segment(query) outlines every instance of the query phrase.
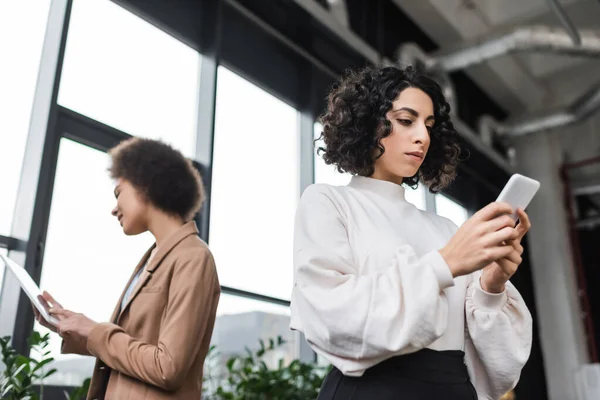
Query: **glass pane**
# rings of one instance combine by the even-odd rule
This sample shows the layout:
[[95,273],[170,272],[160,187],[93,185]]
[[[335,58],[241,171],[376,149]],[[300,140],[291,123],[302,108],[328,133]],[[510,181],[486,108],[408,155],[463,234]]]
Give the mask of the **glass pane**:
[[283,359],[286,364],[296,358],[295,349],[294,332],[289,329],[290,317],[290,312],[288,307],[273,304],[226,294],[222,294],[219,303],[216,321],[211,344],[217,347],[214,352],[206,361],[206,379],[205,386],[209,393],[213,392],[220,383],[227,379],[226,363],[229,358],[236,355],[245,355],[245,347],[254,352],[260,347],[259,338],[268,343],[269,339],[276,340],[278,336],[282,336],[286,343],[265,355],[262,359],[271,368],[276,368],[279,359]]
[[437,194],[435,197],[436,213],[439,215],[447,218],[454,222],[459,227],[469,218],[468,211],[463,207],[457,203],[443,195]]
[[[4,264],[0,261],[0,300],[2,297],[2,292],[5,269],[5,268]],[[5,255],[5,256],[8,255],[8,251],[6,249],[2,248],[0,248],[0,254]]]
[[28,1],[0,1],[0,54],[19,56],[11,62],[0,62],[0,110],[2,110],[0,120],[0,171],[2,171],[2,186],[0,200],[0,235],[10,236],[11,227],[27,138],[41,55],[47,22],[50,0],[38,0],[34,6]]
[[[107,172],[109,157],[104,153],[67,139],[61,139],[60,147],[40,287],[50,292],[64,307],[83,314],[98,322],[108,320],[133,270],[144,253],[154,241],[150,234],[128,237],[124,235],[118,222],[110,213],[116,201],[113,193],[114,185]],[[85,378],[90,375],[93,365],[93,358],[60,354],[60,336],[52,334],[50,348],[59,372],[49,378],[46,383],[57,385],[80,385]],[[41,332],[47,331],[36,323],[35,329]]]
[[223,67],[219,67],[218,76],[212,183],[210,234],[210,246],[215,256],[221,284],[241,289],[286,299],[290,298],[292,283],[292,263],[293,227],[299,189],[297,111],[293,108]]
[[189,156],[194,156],[198,106],[198,94],[201,57],[197,52],[145,21],[108,0],[75,0],[73,5],[58,101],[61,105],[133,135],[165,140]]
[[317,154],[317,149],[324,146],[323,140],[318,140],[322,132],[322,126],[319,122],[315,122],[314,127],[315,150],[314,161],[314,178],[315,183],[324,183],[336,186],[345,186],[351,181],[351,175],[347,173],[341,173],[337,171],[336,166],[332,165],[327,165],[324,161],[321,155]]

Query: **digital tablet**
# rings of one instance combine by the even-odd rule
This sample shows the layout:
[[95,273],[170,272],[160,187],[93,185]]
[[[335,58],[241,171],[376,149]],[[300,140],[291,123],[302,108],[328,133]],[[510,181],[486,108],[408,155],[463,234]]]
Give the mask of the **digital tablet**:
[[8,271],[9,271],[15,276],[23,290],[44,319],[53,325],[58,325],[59,321],[50,315],[39,300],[38,296],[42,296],[42,292],[27,271],[21,266],[8,257],[0,254],[0,258],[4,263]]

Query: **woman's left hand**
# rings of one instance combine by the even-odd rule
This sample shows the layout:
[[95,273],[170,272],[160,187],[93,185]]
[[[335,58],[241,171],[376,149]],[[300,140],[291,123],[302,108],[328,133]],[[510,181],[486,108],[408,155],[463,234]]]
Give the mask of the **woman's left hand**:
[[509,241],[506,245],[512,246],[513,250],[508,257],[498,260],[483,268],[480,280],[481,288],[488,293],[500,293],[504,291],[506,282],[514,275],[522,261],[521,256],[523,252],[521,241],[530,228],[531,224],[528,215],[522,210],[518,208],[517,213],[519,219],[519,223],[516,228],[518,235],[516,239]]
[[80,313],[75,313],[65,309],[51,309],[50,311],[51,315],[58,317],[60,321],[57,327],[59,335],[62,337],[69,336],[78,341],[85,343],[97,323]]

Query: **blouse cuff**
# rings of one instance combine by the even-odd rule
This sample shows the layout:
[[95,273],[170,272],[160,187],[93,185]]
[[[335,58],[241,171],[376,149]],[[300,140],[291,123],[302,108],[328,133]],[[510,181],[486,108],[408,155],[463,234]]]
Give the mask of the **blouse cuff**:
[[441,291],[449,287],[454,286],[454,278],[447,263],[438,251],[432,251],[424,256],[422,260],[427,264],[431,265],[437,278],[440,289]]
[[502,292],[498,293],[490,293],[483,290],[480,283],[480,279],[476,279],[475,289],[473,293],[473,303],[476,308],[485,310],[490,311],[497,311],[501,309],[506,303],[508,298],[507,294],[506,289]]

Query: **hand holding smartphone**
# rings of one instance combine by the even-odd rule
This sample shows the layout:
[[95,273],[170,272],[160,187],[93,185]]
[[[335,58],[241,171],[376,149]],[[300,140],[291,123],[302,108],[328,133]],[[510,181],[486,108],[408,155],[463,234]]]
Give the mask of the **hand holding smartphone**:
[[[488,265],[494,261],[509,257],[514,250],[512,246],[506,246],[505,243],[515,239],[515,222],[518,218],[517,209],[525,209],[529,204],[540,186],[539,182],[519,174],[514,174],[509,180],[497,199],[498,204],[490,204],[480,210],[462,225],[446,245],[438,251],[448,265],[454,277],[467,275]],[[526,233],[530,226],[529,220],[527,219],[517,225],[516,232],[520,237]],[[512,218],[506,218],[507,214]]]
[[496,201],[508,203],[514,211],[511,216],[515,222],[518,218],[516,211],[519,208],[524,210],[529,204],[540,187],[540,182],[522,175],[520,174],[513,174],[499,195]]

